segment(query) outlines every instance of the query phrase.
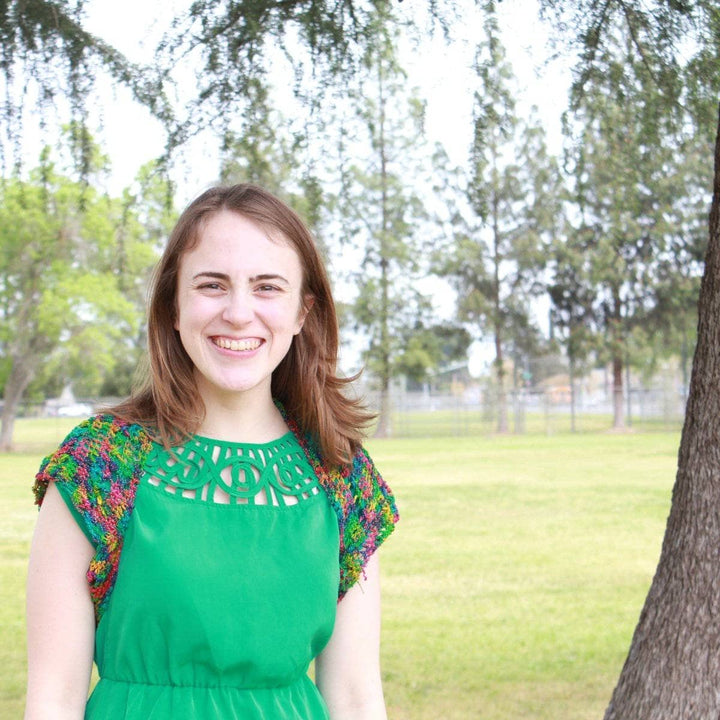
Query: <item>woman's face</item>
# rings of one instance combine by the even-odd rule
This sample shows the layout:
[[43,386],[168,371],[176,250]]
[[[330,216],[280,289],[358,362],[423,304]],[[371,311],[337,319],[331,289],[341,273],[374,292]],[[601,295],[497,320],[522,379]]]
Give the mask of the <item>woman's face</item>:
[[175,327],[186,351],[194,364],[198,389],[206,407],[239,399],[270,399],[271,374],[287,353],[295,335],[300,332],[306,313],[302,300],[303,272],[298,254],[284,238],[270,239],[262,228],[237,213],[223,210],[207,219],[196,246],[181,257],[178,275],[176,318]]

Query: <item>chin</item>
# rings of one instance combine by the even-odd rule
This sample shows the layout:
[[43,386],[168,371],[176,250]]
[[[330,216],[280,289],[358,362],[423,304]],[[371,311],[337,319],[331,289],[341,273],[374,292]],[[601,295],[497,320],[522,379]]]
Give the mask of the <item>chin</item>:
[[214,391],[221,395],[245,395],[250,393],[255,394],[263,393],[265,391],[270,392],[270,381],[259,380],[255,381],[250,380],[233,382],[216,385]]

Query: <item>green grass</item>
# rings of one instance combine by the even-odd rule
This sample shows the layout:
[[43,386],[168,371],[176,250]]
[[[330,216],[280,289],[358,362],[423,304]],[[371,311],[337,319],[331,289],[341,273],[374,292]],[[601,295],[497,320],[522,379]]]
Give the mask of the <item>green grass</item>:
[[[383,574],[383,668],[389,715],[394,720],[511,720],[595,720],[602,716],[623,662],[658,557],[674,479],[679,432],[562,434],[501,437],[417,438],[369,441],[370,452],[397,494],[403,520],[381,551]],[[25,667],[23,597],[28,546],[36,513],[29,488],[41,456],[61,438],[74,421],[19,421],[17,437],[22,453],[0,455],[0,473],[4,502],[0,541],[0,718],[21,718]]]
[[[461,408],[457,410],[421,410],[393,413],[392,424],[395,435],[401,437],[443,437],[488,435],[496,431],[496,420],[493,415],[480,410],[474,411]],[[510,408],[508,417],[509,431],[524,434],[543,434],[570,433],[573,429],[570,414],[565,410],[550,406],[544,411],[535,409],[516,416]],[[629,421],[632,431],[675,431],[681,428],[682,418],[666,418],[658,417],[646,418],[633,416]],[[578,413],[575,419],[574,431],[581,433],[603,432],[612,426],[613,418],[610,414]]]
[[29,542],[37,512],[31,492],[32,479],[37,469],[39,457],[24,454],[10,455],[0,455],[0,484],[3,500],[2,521],[0,525],[0,668],[0,719],[22,718],[24,700],[25,667],[24,592]]
[[674,478],[678,434],[618,434],[373,441],[369,448],[399,497],[402,521],[382,552],[384,581],[383,665],[390,716],[396,720],[449,718],[581,720],[601,717],[623,662],[658,556]]
[[67,418],[58,417],[54,418],[23,418],[16,421],[13,442],[15,453],[22,453],[43,455],[49,452],[61,442],[67,434],[83,418]]

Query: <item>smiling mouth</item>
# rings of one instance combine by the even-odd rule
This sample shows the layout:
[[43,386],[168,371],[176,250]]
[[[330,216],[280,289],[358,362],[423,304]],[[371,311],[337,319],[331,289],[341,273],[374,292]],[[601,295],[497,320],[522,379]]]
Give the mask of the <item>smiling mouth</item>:
[[249,351],[257,349],[261,345],[262,341],[258,339],[235,340],[227,338],[213,338],[212,340],[215,345],[223,349],[228,349],[234,351]]

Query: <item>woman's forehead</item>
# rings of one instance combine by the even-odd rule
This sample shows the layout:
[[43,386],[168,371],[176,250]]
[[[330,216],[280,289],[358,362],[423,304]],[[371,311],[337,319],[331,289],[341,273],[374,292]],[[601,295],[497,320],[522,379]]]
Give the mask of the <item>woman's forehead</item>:
[[230,211],[222,211],[210,215],[197,230],[194,241],[186,247],[180,258],[181,267],[200,262],[211,262],[224,265],[233,270],[260,268],[264,264],[285,266],[289,269],[303,273],[302,259],[293,243],[280,231],[274,228],[270,230],[252,218]]
[[294,250],[296,254],[301,255],[295,243],[277,226],[244,213],[230,209],[224,208],[207,213],[199,219],[194,228],[190,238],[182,252],[189,252],[196,246],[207,231],[208,226],[215,227],[221,224],[226,226],[236,221],[244,225],[249,225],[271,242],[279,245],[286,246]]

